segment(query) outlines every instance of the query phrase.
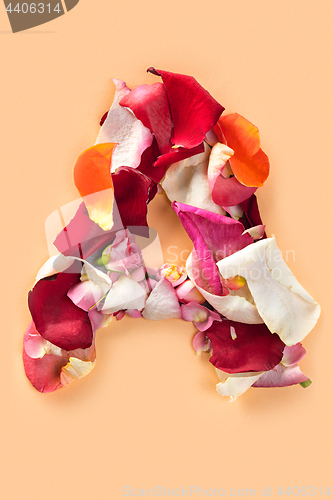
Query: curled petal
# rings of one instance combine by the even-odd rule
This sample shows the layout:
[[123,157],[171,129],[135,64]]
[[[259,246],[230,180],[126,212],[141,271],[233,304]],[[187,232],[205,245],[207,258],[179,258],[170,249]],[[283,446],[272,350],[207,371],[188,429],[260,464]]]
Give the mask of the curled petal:
[[87,375],[94,367],[96,363],[95,361],[84,361],[80,359],[74,357],[70,357],[68,363],[64,366],[62,368],[60,376],[60,380],[62,385],[66,385],[70,383],[74,380],[79,379]]
[[272,333],[277,333],[283,341],[289,346],[301,341],[314,327],[320,314],[320,307],[296,279],[287,265],[283,260],[281,253],[277,246],[274,238],[268,238],[254,243],[217,263],[222,276],[226,279],[239,275],[246,279],[248,286],[260,315]]
[[152,291],[148,298],[144,309],[142,315],[145,319],[152,320],[159,320],[175,318],[180,319],[182,315],[176,292],[171,283],[166,278],[162,278]]
[[176,290],[177,295],[179,300],[184,303],[193,302],[202,303],[206,300],[203,296],[199,291],[191,280],[187,280],[179,286]]
[[[175,202],[172,205],[186,231],[193,242],[200,268],[202,272],[202,276],[207,283],[207,291],[215,295],[222,295],[222,286],[219,274],[216,265],[216,261],[240,249],[253,242],[253,239],[248,235],[243,235],[244,228],[242,224],[229,217],[224,216],[205,210]],[[195,279],[196,284],[199,281]]]
[[297,344],[290,346],[286,346],[283,353],[283,357],[281,361],[285,366],[291,366],[296,364],[305,356],[306,352],[305,348],[300,344],[302,343],[297,343]]
[[211,343],[209,339],[207,337],[204,331],[198,331],[193,340],[193,347],[197,354],[200,355],[202,351],[203,352],[210,351],[211,347]]
[[[230,396],[230,402],[235,400],[242,394],[252,386],[255,382],[261,378],[263,372],[257,373],[244,373],[234,374],[230,376],[219,370],[216,370],[219,377],[222,381],[216,386],[217,392],[222,396]],[[227,378],[224,376],[227,375]]]
[[38,281],[29,295],[28,299],[29,307],[33,320],[39,333],[47,340],[53,344],[65,350],[73,350],[79,348],[87,348],[92,345],[93,335],[92,327],[87,313],[75,305],[66,294],[70,288],[79,282],[80,278],[80,273],[64,272]]
[[214,131],[220,139],[224,138],[228,146],[233,149],[234,154],[230,161],[233,172],[238,181],[246,186],[258,187],[262,186],[269,173],[269,161],[267,156],[260,148],[260,141],[258,128],[238,113],[221,116],[214,129]]
[[301,383],[309,380],[307,376],[303,374],[298,365],[285,366],[281,362],[277,367],[263,374],[258,381],[255,382],[253,386],[256,387],[283,387]]
[[226,164],[234,153],[233,150],[226,145],[221,143],[217,143],[212,147],[211,153],[209,157],[208,172],[208,180],[209,186],[212,192],[213,192],[216,181],[218,177],[222,174]]
[[260,316],[255,305],[248,300],[248,298],[236,294],[234,295],[229,294],[225,296],[218,296],[206,291],[205,289],[199,286],[193,272],[193,263],[192,252],[186,262],[186,267],[189,278],[195,283],[198,290],[211,305],[221,314],[234,321],[252,324],[259,324],[263,323],[263,319]]
[[119,102],[131,91],[122,80],[113,79],[116,89],[114,100],[98,136],[96,144],[109,143],[107,142],[117,143],[118,145],[112,159],[111,170],[113,174],[118,168],[123,166],[133,168],[137,168],[140,163],[142,154],[152,143],[153,137],[150,131],[135,116],[130,110],[119,105]]
[[225,215],[225,211],[218,205],[213,202],[207,176],[208,160],[210,148],[205,144],[205,150],[201,153],[181,161],[172,164],[167,171],[164,179],[161,184],[170,201],[174,201],[208,210],[216,213]]
[[161,77],[164,83],[170,106],[171,114],[174,127],[173,132],[172,143],[178,146],[189,148],[193,147],[202,142],[207,132],[214,126],[224,109],[193,77],[149,68],[148,71]]
[[154,135],[157,141],[160,150],[162,154],[168,152],[172,145],[170,141],[172,130],[172,123],[169,104],[164,85],[161,83],[156,83],[152,85],[141,85],[125,95],[120,101],[120,105],[129,108],[134,114]]

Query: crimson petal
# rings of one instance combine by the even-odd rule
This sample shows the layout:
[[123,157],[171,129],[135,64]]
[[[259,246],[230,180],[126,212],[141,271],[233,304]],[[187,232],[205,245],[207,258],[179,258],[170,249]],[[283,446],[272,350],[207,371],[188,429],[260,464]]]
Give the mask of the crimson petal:
[[191,148],[201,143],[207,133],[216,123],[224,109],[192,76],[190,76],[149,68],[147,71],[152,73],[161,77],[164,83],[170,106],[173,127],[172,143],[177,146],[181,146],[185,148]]
[[[228,373],[236,373],[264,371],[270,370],[276,366],[281,361],[285,345],[277,334],[272,334],[265,324],[253,325],[235,322],[224,318],[221,322],[214,322],[212,326],[206,331],[206,335],[213,345],[213,353],[209,361],[217,368]],[[232,339],[231,333],[235,334]]]
[[[241,206],[245,214],[239,219],[242,223],[246,229],[263,224],[260,214],[256,196],[253,194],[251,197],[241,203]],[[266,233],[265,232],[263,238],[267,238]]]
[[126,167],[124,167],[117,170],[116,174],[112,174],[112,178],[114,187],[114,193],[115,199],[120,215],[124,227],[133,226],[147,226],[147,204],[155,195],[157,190],[156,185],[153,181],[134,169]]
[[185,148],[181,147],[171,149],[171,151],[165,154],[160,156],[154,163],[154,167],[160,168],[164,167],[168,167],[172,164],[203,152],[204,150],[204,144],[200,142],[200,144],[190,149]]
[[67,351],[79,348],[85,349],[91,346],[93,339],[93,330],[87,313],[78,307],[71,301],[67,295],[68,290],[74,285],[80,281],[80,273],[74,272],[76,265],[75,264],[66,271],[41,280],[37,282],[32,291],[29,292],[28,301],[30,311],[37,330],[42,337],[57,346]]
[[257,189],[256,187],[249,187],[242,184],[237,180],[235,176],[225,178],[221,175],[219,175],[216,180],[212,192],[212,198],[215,203],[221,206],[225,206],[227,207],[237,205],[241,203],[252,196]]

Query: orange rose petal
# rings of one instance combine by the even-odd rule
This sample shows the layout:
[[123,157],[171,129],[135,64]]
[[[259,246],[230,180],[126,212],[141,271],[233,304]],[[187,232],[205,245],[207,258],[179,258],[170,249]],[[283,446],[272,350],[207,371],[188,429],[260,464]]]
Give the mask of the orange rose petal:
[[113,225],[113,219],[112,214],[114,194],[113,184],[110,170],[112,154],[116,145],[113,143],[104,143],[93,146],[82,153],[79,157],[74,168],[74,182],[80,194],[83,198],[90,218],[100,226],[104,230],[109,230]]
[[228,115],[222,116],[213,129],[221,142],[224,138],[228,146],[234,151],[234,155],[230,160],[230,164],[234,174],[238,181],[247,186],[252,187],[261,187],[268,176],[269,172],[269,161],[267,155],[260,149],[260,140],[258,128],[239,114],[235,113]]

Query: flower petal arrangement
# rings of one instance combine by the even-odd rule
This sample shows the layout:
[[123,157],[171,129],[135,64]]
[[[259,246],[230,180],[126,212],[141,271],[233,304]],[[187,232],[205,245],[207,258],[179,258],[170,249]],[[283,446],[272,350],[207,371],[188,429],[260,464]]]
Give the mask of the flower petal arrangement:
[[[101,118],[101,128],[95,143],[80,155],[74,167],[74,182],[82,201],[72,219],[56,236],[54,244],[59,253],[43,265],[28,296],[28,303],[32,319],[23,339],[23,359],[26,376],[39,392],[52,392],[88,374],[96,364],[95,336],[98,329],[127,316],[149,320],[181,319],[193,323],[197,331],[193,340],[194,351],[206,357],[215,368],[218,377],[217,392],[233,401],[251,387],[282,387],[297,384],[307,387],[312,382],[297,365],[306,353],[301,342],[314,327],[320,315],[320,306],[299,283],[283,259],[274,237],[267,237],[261,218],[255,193],[268,177],[270,167],[268,157],[261,148],[258,128],[238,113],[224,114],[224,109],[193,77],[150,68],[148,72],[161,79],[151,85],[140,85],[132,90],[121,80],[114,80],[115,93],[111,109]],[[191,254],[183,265],[165,262],[156,268],[146,260],[146,249],[153,244],[154,232],[147,224],[148,204],[158,192],[164,192],[193,244]]]

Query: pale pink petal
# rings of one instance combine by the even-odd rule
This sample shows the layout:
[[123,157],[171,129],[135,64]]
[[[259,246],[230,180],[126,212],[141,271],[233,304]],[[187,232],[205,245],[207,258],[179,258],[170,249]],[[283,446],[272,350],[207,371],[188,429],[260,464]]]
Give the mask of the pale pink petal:
[[103,297],[103,293],[100,287],[94,283],[90,281],[85,281],[75,285],[68,291],[67,295],[72,301],[76,305],[85,311],[88,311],[92,307]]
[[196,352],[198,355],[203,351],[209,351],[211,348],[211,343],[209,339],[207,338],[205,333],[201,331],[199,331],[195,336],[193,340],[193,347]]
[[306,352],[305,348],[303,347],[301,343],[297,343],[297,344],[290,346],[286,346],[284,349],[283,353],[283,357],[281,361],[285,366],[291,366],[296,364],[305,356]]
[[273,369],[264,373],[260,379],[253,384],[254,387],[283,387],[301,383],[310,380],[307,376],[303,374],[298,365],[288,366],[284,366],[281,362],[278,366]]
[[177,292],[178,299],[182,302],[186,303],[191,302],[203,303],[206,300],[196,287],[192,281],[188,279],[178,287],[177,288],[176,292]]

